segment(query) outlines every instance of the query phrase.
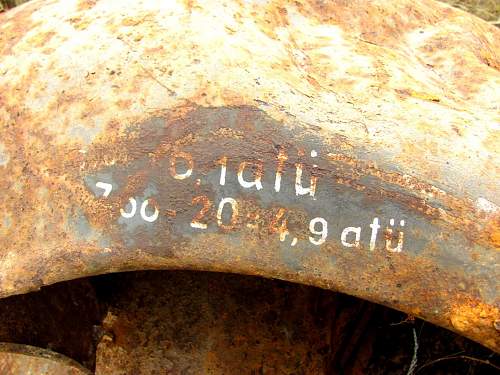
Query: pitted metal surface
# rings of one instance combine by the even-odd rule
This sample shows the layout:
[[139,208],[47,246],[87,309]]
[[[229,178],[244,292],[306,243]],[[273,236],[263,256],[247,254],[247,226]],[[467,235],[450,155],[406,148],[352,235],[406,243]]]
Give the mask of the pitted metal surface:
[[0,202],[0,296],[19,294],[56,282],[96,274],[139,269],[191,269],[234,272],[276,278],[338,290],[413,314],[462,334],[498,351],[500,230],[499,171],[500,31],[472,16],[431,1],[364,2],[190,1],[186,2],[34,1],[0,15],[0,186],[5,195]]

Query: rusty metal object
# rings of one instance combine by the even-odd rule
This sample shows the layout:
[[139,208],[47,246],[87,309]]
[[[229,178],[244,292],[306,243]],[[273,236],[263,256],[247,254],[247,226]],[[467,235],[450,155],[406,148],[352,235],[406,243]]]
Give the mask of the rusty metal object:
[[[159,371],[170,374],[206,374],[263,373],[278,374],[282,373],[321,374],[339,373],[331,368],[333,363],[340,363],[343,356],[347,356],[350,334],[368,305],[375,306],[367,302],[316,289],[257,278],[222,274],[191,272],[156,272],[140,274],[122,274],[120,278],[106,280],[113,292],[108,298],[109,308],[103,322],[103,334],[96,351],[96,374],[152,374]],[[359,341],[355,348],[365,349],[365,342]]]
[[[372,374],[405,373],[411,361],[411,338],[401,334],[411,331],[411,324],[402,324],[403,314],[378,305],[342,294],[291,283],[254,277],[216,273],[177,271],[149,271],[97,276],[97,291],[103,287],[109,292],[105,297],[100,292],[100,302],[108,306],[102,325],[103,331],[96,352],[95,375],[134,374],[305,374]],[[433,335],[433,329],[444,334],[443,342],[468,342],[468,340],[427,324],[419,338],[419,365],[439,356],[439,335]],[[448,374],[461,374],[465,371],[463,362],[456,372],[453,367],[446,368]],[[467,345],[440,349],[468,352]],[[437,374],[433,372],[419,371],[420,374]],[[421,327],[422,321],[415,326]]]
[[88,375],[91,373],[74,361],[57,353],[48,350],[25,345],[6,343],[0,343],[0,372],[5,375],[23,375],[27,374],[48,375]]
[[[418,374],[438,374],[441,367],[448,374],[461,374],[466,370],[472,374],[486,374],[489,366],[485,363],[475,370],[462,360],[427,368],[425,364],[452,353],[460,352],[470,357],[485,358],[494,368],[499,358],[487,349],[460,336],[388,308],[342,294],[298,284],[249,276],[208,272],[178,271],[140,271],[104,275],[68,281],[44,287],[39,291],[0,300],[0,340],[47,348],[76,360],[97,375],[166,373],[171,374],[299,373],[304,374],[375,374],[405,373],[412,361],[413,350],[412,329],[418,331]],[[76,341],[80,336],[83,343]]]
[[500,31],[477,18],[432,1],[329,2],[315,1],[188,1],[184,2],[34,1],[0,15],[0,186],[4,195],[0,203],[0,297],[24,293],[58,281],[123,270],[152,269],[195,269],[259,275],[337,290],[404,311],[465,335],[498,352],[500,348],[500,301],[498,291],[500,255],[499,167]]

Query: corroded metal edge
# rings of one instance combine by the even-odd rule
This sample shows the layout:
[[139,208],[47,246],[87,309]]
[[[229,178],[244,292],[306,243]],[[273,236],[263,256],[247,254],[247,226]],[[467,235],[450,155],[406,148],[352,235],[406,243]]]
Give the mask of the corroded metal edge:
[[9,374],[13,375],[20,374],[45,374],[90,375],[89,371],[73,360],[62,355],[49,350],[26,345],[7,343],[0,343],[0,369],[3,374]]

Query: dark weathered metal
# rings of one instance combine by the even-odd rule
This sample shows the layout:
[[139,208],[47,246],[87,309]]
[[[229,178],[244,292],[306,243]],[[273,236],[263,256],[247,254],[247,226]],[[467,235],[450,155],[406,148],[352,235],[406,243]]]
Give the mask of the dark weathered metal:
[[[343,357],[349,357],[349,343],[361,352],[367,352],[369,340],[355,336],[357,325],[369,330],[362,318],[373,310],[374,305],[351,297],[287,283],[233,275],[193,272],[156,272],[154,273],[124,274],[102,281],[114,292],[109,295],[109,308],[102,322],[102,337],[96,349],[96,374],[146,374],[158,372],[172,374],[248,374],[257,373],[284,374],[289,373],[312,374],[335,374],[334,365],[341,364]],[[366,322],[376,326],[382,323],[370,315]],[[355,363],[363,362],[363,356],[355,356]],[[343,368],[348,372],[348,365]]]
[[36,0],[0,16],[0,185],[4,195],[0,205],[0,296],[19,294],[59,281],[115,271],[141,269],[191,269],[234,272],[278,278],[340,291],[402,310],[458,332],[498,351],[500,234],[498,201],[499,135],[500,31],[485,22],[431,1],[325,3],[320,1],[272,2],[135,2],[89,1],[50,3]]
[[48,375],[89,375],[90,372],[74,361],[57,353],[45,349],[37,348],[32,346],[7,343],[0,343],[0,372],[5,375],[23,375],[27,374]]

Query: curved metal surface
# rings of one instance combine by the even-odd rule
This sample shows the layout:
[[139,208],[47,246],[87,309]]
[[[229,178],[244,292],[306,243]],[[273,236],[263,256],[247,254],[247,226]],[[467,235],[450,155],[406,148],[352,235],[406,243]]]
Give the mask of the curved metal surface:
[[398,309],[456,331],[499,352],[500,301],[498,291],[500,249],[499,175],[500,31],[479,19],[432,1],[357,2],[281,1],[125,1],[34,1],[0,16],[0,186],[4,195],[0,203],[0,296],[24,293],[59,281],[114,271],[144,269],[196,269],[261,275],[334,289]]
[[8,343],[0,343],[0,370],[3,375],[24,375],[28,374],[47,375],[89,375],[90,372],[74,361],[60,354],[47,350],[31,346]]

